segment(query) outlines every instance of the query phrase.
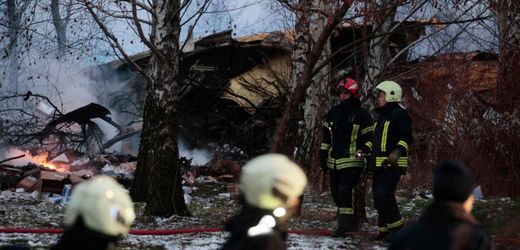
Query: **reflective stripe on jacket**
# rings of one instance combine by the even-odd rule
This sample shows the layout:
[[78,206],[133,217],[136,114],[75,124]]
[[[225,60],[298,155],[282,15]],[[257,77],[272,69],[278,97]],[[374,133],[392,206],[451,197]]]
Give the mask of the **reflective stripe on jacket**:
[[321,146],[321,157],[326,158],[327,167],[334,169],[341,169],[349,167],[362,167],[363,161],[355,158],[356,151],[372,138],[372,134],[373,128],[372,123],[372,119],[368,111],[362,108],[359,100],[351,98],[333,107],[329,112],[324,123],[323,132],[323,138]]
[[372,167],[382,167],[383,163],[387,160],[390,153],[396,149],[400,151],[400,157],[397,163],[399,167],[406,168],[408,164],[409,146],[412,140],[412,122],[407,110],[402,107],[399,103],[388,103],[383,107],[376,109],[378,116],[374,125],[373,141],[365,144],[365,148],[369,148],[372,153],[372,159],[371,161]]

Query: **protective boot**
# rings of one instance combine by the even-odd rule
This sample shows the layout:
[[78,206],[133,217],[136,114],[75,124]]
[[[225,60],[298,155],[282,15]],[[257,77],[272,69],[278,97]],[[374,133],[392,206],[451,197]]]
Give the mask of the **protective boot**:
[[332,237],[336,238],[339,237],[344,237],[346,232],[355,232],[359,231],[357,223],[354,215],[343,214],[339,214],[338,217],[338,225],[337,229],[333,232]]

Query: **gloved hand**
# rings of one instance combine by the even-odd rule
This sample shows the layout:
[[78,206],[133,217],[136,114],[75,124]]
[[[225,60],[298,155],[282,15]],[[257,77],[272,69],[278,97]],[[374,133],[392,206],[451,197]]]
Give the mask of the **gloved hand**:
[[390,154],[388,157],[388,160],[390,164],[394,166],[398,166],[398,161],[400,157],[401,153],[400,150],[396,149],[394,149]]
[[356,152],[355,157],[358,161],[359,160],[363,159],[364,156],[365,158],[365,154],[362,149],[358,149]]
[[382,165],[383,168],[392,167],[398,167],[398,161],[400,157],[401,152],[397,149],[394,149],[389,155],[387,159],[383,160]]

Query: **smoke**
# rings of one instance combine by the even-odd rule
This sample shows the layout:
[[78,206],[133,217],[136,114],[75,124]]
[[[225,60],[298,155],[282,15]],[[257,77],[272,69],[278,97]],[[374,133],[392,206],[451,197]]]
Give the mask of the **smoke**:
[[178,141],[179,153],[180,157],[184,157],[188,159],[191,159],[191,165],[196,166],[200,166],[204,165],[210,161],[213,157],[213,153],[206,149],[203,149],[189,148],[183,140],[179,137]]
[[82,68],[88,67],[80,62],[75,62],[71,60],[54,60],[47,59],[45,62],[25,68],[21,78],[26,80],[20,83],[19,89],[21,93],[31,91],[32,93],[46,96],[64,113],[68,112],[93,102],[99,102],[91,88],[94,86],[94,82],[86,75]]
[[25,155],[24,157],[9,161],[4,163],[9,165],[16,166],[24,166],[31,162],[33,162],[32,159],[31,155],[27,152],[21,150],[14,147],[7,146],[5,147],[0,147],[1,153],[2,151],[0,161],[3,160],[13,157],[22,156],[20,155]]
[[[111,107],[113,102],[110,98],[115,93],[120,93],[125,87],[125,83],[118,80],[113,69],[106,72],[101,73],[101,67],[97,65],[93,65],[71,58],[62,58],[61,60],[53,59],[40,60],[37,65],[36,63],[27,64],[21,68],[20,81],[17,90],[18,94],[30,93],[47,97],[62,113],[66,113],[92,103],[97,103],[102,105],[109,109],[111,113],[110,118],[121,125],[126,125],[118,120],[120,116],[119,109]],[[46,102],[33,96],[28,95],[29,101],[20,97],[2,105],[3,110],[16,109],[22,110],[26,113],[30,113],[34,112],[38,117],[45,119],[50,119],[49,115],[53,110]],[[104,137],[103,140],[107,140],[114,137],[118,132],[116,128],[110,124],[100,119],[92,119],[102,129]],[[8,113],[0,113],[0,119],[15,121],[18,114]],[[121,151],[122,148],[120,143],[111,147],[112,151]],[[6,89],[0,89],[2,93],[0,95],[8,96],[17,94],[8,92]],[[51,120],[42,120],[42,126]],[[33,106],[29,106],[31,102]]]
[[[32,67],[32,72],[28,73],[33,76],[26,86],[32,89],[32,93],[39,93],[48,97],[54,104],[60,108],[63,114],[92,103],[99,103],[105,106],[114,114],[114,112],[110,107],[106,106],[107,101],[99,97],[106,96],[100,93],[107,93],[100,84],[91,77],[92,71],[96,71],[95,66],[88,65],[72,59],[64,60],[49,60],[46,64],[41,67]],[[110,138],[116,135],[117,131],[113,126],[99,119],[93,120],[103,131],[105,139]]]

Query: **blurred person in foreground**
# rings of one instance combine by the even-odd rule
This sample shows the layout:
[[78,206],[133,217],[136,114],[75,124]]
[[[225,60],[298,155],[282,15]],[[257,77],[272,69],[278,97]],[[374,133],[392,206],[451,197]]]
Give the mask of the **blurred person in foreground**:
[[389,249],[494,249],[492,242],[489,237],[477,224],[476,220],[471,213],[473,207],[474,199],[472,193],[474,182],[474,178],[470,171],[463,164],[453,161],[443,161],[434,169],[433,184],[433,201],[416,223],[412,224],[395,235],[391,240],[391,244]]
[[242,169],[242,173],[240,179],[240,189],[243,206],[240,212],[231,218],[225,228],[230,234],[222,249],[270,249],[274,250],[281,249],[286,249],[285,241],[286,235],[278,226],[284,223],[294,215],[298,208],[301,196],[307,184],[307,179],[305,174],[298,165],[283,155],[277,154],[266,154],[255,158],[248,162]]
[[115,249],[115,244],[120,238],[128,233],[131,225],[135,218],[134,207],[131,199],[126,190],[117,183],[113,178],[106,176],[98,176],[79,184],[73,189],[70,200],[65,212],[65,223],[67,227],[57,243],[51,249],[55,250],[68,249],[97,249],[102,250]]

